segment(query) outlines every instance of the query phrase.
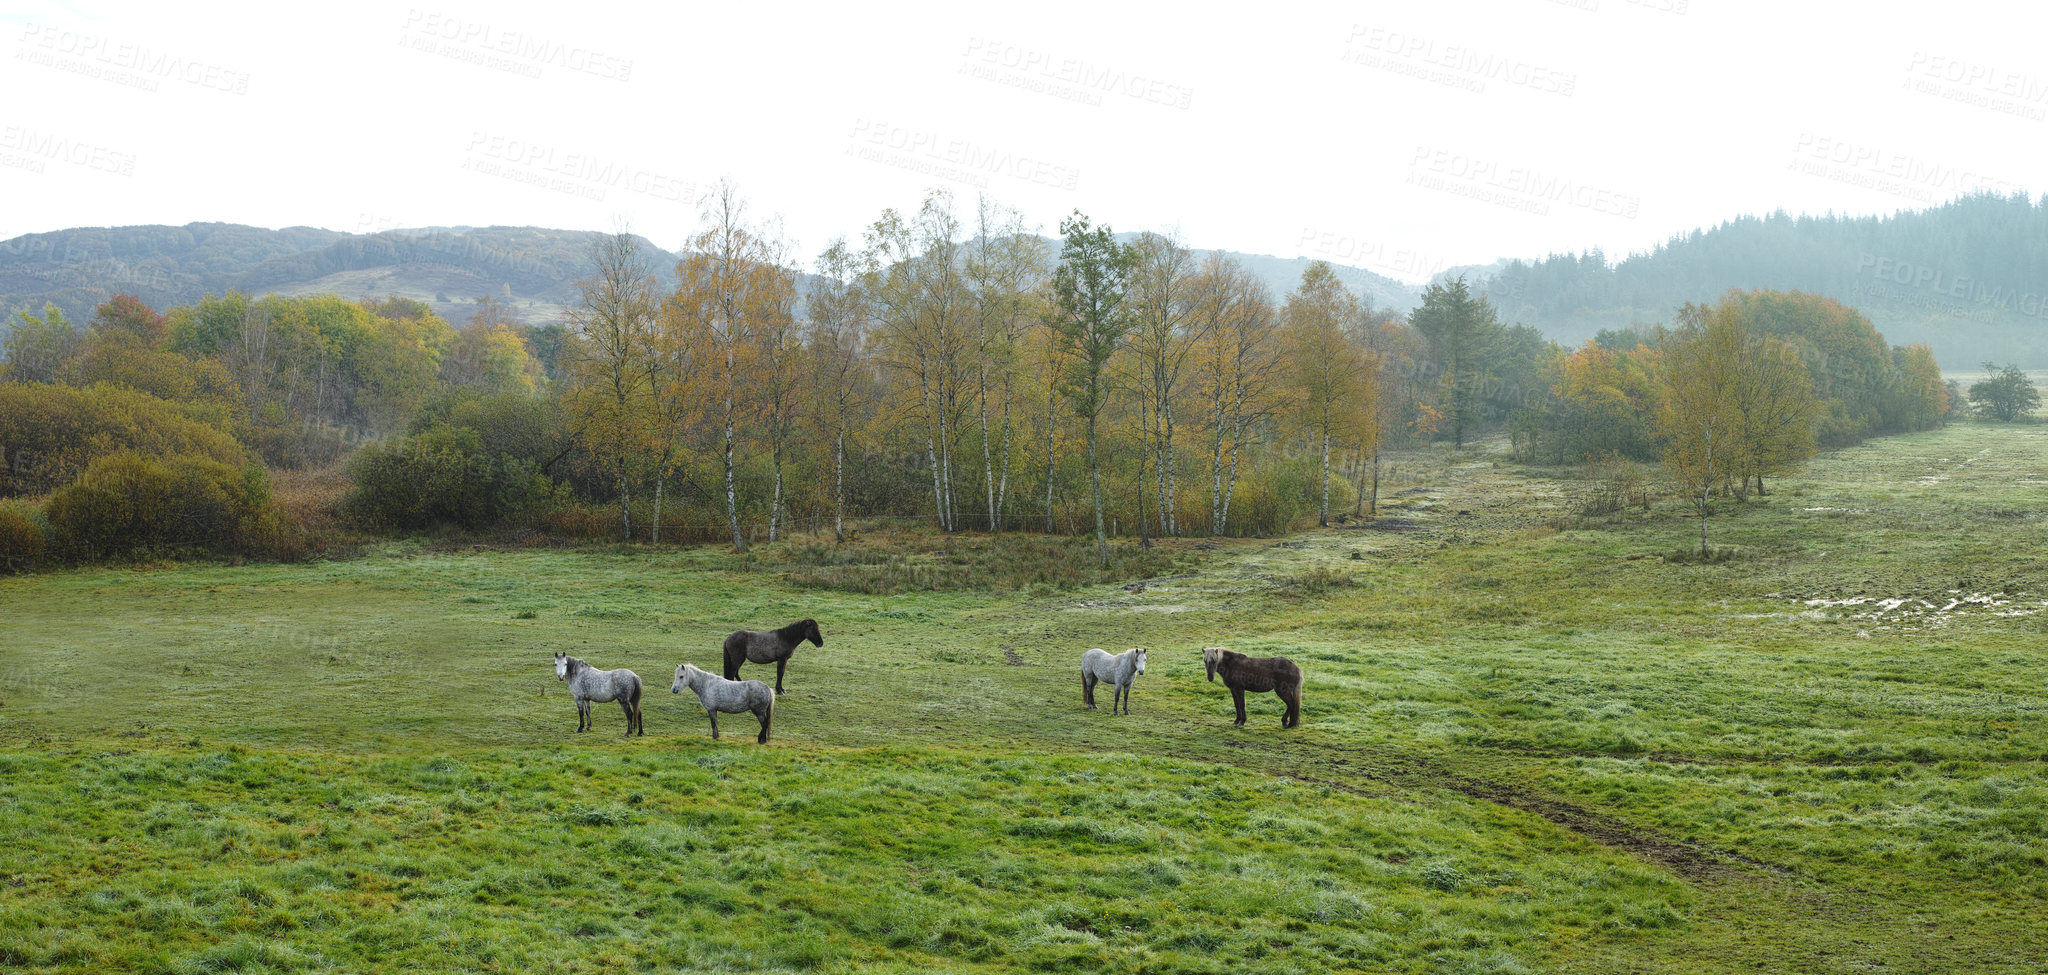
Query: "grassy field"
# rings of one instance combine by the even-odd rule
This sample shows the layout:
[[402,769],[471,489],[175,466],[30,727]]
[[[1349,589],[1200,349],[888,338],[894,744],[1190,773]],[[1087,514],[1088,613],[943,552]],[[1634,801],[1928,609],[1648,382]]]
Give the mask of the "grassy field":
[[[1590,483],[1472,451],[1401,457],[1381,521],[1274,541],[1178,543],[1123,566],[1144,583],[1074,585],[1061,543],[870,535],[852,558],[800,539],[742,559],[712,550],[449,551],[407,543],[334,564],[78,571],[0,580],[0,968],[27,971],[797,971],[2034,972],[2048,966],[2041,919],[2048,902],[2048,428],[1965,425],[1828,454],[1710,525],[1727,562],[1667,562],[1698,535],[1678,504],[1593,517],[1577,514]],[[767,748],[738,715],[716,743],[694,701],[662,693],[677,662],[715,667],[724,632],[807,617],[820,619],[827,644],[797,652]],[[1275,698],[1254,699],[1249,726],[1232,728],[1228,693],[1202,680],[1201,646],[1293,656],[1309,672],[1303,727],[1282,732]],[[647,679],[647,738],[627,741],[614,705],[582,737],[549,656],[559,648]],[[1152,647],[1128,718],[1080,708],[1079,651]]]

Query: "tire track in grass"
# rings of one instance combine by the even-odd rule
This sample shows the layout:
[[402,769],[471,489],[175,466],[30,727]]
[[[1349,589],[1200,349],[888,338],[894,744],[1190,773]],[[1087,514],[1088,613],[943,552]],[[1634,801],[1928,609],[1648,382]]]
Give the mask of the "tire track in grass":
[[[1289,745],[1253,756],[1251,740],[1225,740],[1220,748],[1205,750],[1169,746],[1156,752],[1169,757],[1228,765],[1251,772],[1321,785],[1361,797],[1400,800],[1403,792],[1448,791],[1479,801],[1532,814],[1568,832],[1666,868],[1688,882],[1751,880],[1751,870],[1779,877],[1807,879],[1796,870],[1746,854],[1679,840],[1598,811],[1500,782],[1451,772],[1432,762],[1410,756],[1390,756],[1357,748],[1319,744],[1321,752],[1354,756],[1354,760],[1323,760],[1342,769],[1316,769]],[[1206,725],[1180,718],[1178,724],[1191,731]],[[1353,777],[1352,781],[1330,775],[1337,770]],[[1360,780],[1390,787],[1374,788],[1360,784]]]

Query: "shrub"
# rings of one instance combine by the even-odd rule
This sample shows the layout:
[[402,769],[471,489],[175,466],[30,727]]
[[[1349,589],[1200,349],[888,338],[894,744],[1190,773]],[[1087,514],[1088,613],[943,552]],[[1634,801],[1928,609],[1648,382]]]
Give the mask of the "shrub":
[[53,494],[45,511],[59,550],[72,559],[87,560],[147,552],[168,553],[193,550],[215,552],[239,551],[244,538],[272,508],[268,476],[260,467],[237,468],[206,457],[178,456],[160,459],[124,452],[95,460],[77,480]]
[[46,546],[44,528],[31,515],[12,507],[0,507],[0,572],[17,573],[32,569],[44,554]]
[[0,383],[0,496],[44,494],[75,480],[97,459],[125,451],[156,457],[191,455],[238,468],[248,461],[248,453],[232,435],[193,416],[197,406],[173,403],[126,387],[103,384],[85,388],[38,384]]
[[1575,513],[1582,516],[1598,516],[1616,513],[1629,506],[1640,505],[1645,511],[1650,507],[1651,487],[1638,464],[1611,452],[1604,458],[1588,465],[1586,480],[1589,484],[1576,498],[1574,504]]
[[1296,461],[1278,465],[1272,469],[1247,472],[1237,483],[1224,534],[1239,537],[1269,537],[1287,534],[1301,515],[1314,509],[1319,498],[1320,472],[1311,465]]
[[348,470],[355,484],[343,506],[350,516],[370,525],[403,529],[423,529],[447,523],[474,530],[500,524],[518,516],[542,512],[554,503],[554,485],[530,461],[483,451],[477,432],[443,425],[388,443],[365,447],[351,459]]

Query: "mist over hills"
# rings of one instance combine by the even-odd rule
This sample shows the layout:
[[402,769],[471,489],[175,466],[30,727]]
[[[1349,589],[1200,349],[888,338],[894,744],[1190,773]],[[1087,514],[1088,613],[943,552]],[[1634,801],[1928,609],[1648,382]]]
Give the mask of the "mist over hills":
[[1536,261],[1511,261],[1485,278],[1482,290],[1499,308],[1502,320],[1537,326],[1559,342],[1579,343],[1603,329],[1668,320],[1681,303],[1710,301],[1729,288],[1795,290],[1824,294],[1862,311],[1891,344],[1928,343],[1946,370],[1975,370],[1985,359],[2048,367],[2048,224],[2048,198],[2036,203],[2025,195],[1976,194],[1928,209],[1868,217],[1766,215],[1741,217],[1710,229],[1677,234],[1650,252],[1612,263],[1599,252],[1551,255]]
[[[1612,263],[1598,251],[1435,270],[1435,280],[1463,274],[1497,305],[1503,322],[1534,325],[1562,343],[1577,344],[1603,329],[1669,320],[1678,304],[1711,300],[1729,288],[1770,288],[1823,293],[1864,311],[1892,344],[1927,342],[1949,369],[1970,369],[1987,359],[2048,367],[2048,205],[1981,194],[1925,210],[1876,217],[1744,216],[1709,229],[1678,234],[1650,252]],[[444,227],[353,233],[300,226],[276,230],[219,222],[177,226],[75,228],[0,241],[0,312],[40,308],[52,301],[81,323],[98,303],[126,292],[159,309],[231,290],[291,295],[331,292],[348,297],[404,296],[425,302],[459,325],[476,297],[489,293],[530,324],[556,321],[576,298],[574,280],[587,269],[591,232],[527,227]],[[1378,307],[1406,312],[1419,304],[1422,287],[1333,259],[1339,278]],[[1281,296],[1318,255],[1288,257],[1217,251],[1237,259]],[[667,288],[679,255],[642,239],[651,265]]]

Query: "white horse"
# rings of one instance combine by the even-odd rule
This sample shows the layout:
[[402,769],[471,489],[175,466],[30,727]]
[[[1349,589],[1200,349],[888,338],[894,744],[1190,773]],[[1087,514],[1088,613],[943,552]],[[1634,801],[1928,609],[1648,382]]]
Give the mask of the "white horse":
[[619,701],[628,719],[628,737],[637,734],[644,736],[640,703],[642,683],[636,673],[628,669],[598,670],[581,659],[557,651],[554,655],[557,676],[567,684],[575,700],[579,716],[579,733],[589,730],[592,725],[591,704]]
[[686,663],[677,668],[671,693],[681,693],[686,687],[696,693],[710,718],[714,740],[720,737],[716,716],[718,712],[733,713],[752,712],[761,723],[757,743],[764,744],[769,740],[775,694],[765,683],[757,680],[729,680]]
[[1146,652],[1145,648],[1131,648],[1120,654],[1113,655],[1100,648],[1094,648],[1085,652],[1082,659],[1082,678],[1085,703],[1089,709],[1095,709],[1094,688],[1098,681],[1112,682],[1115,691],[1111,713],[1116,714],[1120,703],[1123,714],[1128,714],[1130,693],[1135,677],[1145,672]]

